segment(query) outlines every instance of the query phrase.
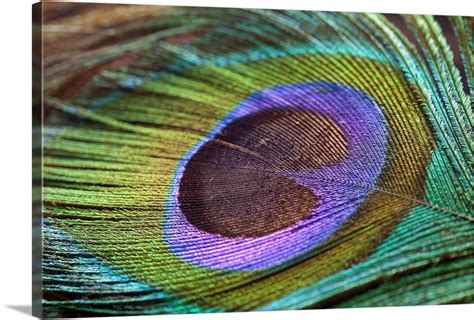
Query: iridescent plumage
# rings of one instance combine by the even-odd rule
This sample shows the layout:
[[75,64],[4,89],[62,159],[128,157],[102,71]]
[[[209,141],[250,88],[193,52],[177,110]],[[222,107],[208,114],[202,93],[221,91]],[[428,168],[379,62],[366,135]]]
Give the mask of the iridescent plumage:
[[[136,314],[293,309],[327,307],[409,305],[472,302],[474,298],[474,218],[472,208],[472,17],[435,18],[430,16],[387,16],[376,14],[291,11],[111,6],[68,4],[76,9],[63,18],[64,8],[44,3],[47,15],[45,23],[45,98],[43,218],[43,308],[48,315]],[[449,45],[439,22],[452,31]],[[454,46],[461,59],[455,64]]]

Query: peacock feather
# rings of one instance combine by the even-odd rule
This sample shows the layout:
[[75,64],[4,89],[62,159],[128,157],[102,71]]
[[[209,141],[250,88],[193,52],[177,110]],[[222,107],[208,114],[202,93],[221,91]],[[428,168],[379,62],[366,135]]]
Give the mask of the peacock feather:
[[44,67],[43,190],[43,309],[47,316],[150,314],[462,303],[474,303],[474,235],[472,149],[473,44],[474,18],[263,10],[43,3]]

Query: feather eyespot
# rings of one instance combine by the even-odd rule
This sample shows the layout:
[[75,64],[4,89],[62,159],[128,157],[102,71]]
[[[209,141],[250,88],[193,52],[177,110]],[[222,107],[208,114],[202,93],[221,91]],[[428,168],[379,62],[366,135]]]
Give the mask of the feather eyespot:
[[[171,250],[186,260],[211,267],[250,270],[278,264],[303,253],[327,239],[351,216],[375,183],[384,163],[386,131],[383,118],[378,107],[357,90],[329,83],[309,83],[280,86],[256,92],[242,102],[203,140],[197,143],[179,165],[170,195],[168,215],[164,228],[169,231],[168,244]],[[214,250],[208,243],[215,243],[215,247],[225,247],[218,258],[210,258],[209,250]],[[363,143],[375,135],[381,144],[373,144]],[[250,264],[240,257],[250,254],[254,257]],[[295,158],[288,154],[296,149],[301,153]],[[360,161],[362,155],[368,156],[365,164]],[[326,93],[321,96],[316,89],[323,89]],[[177,229],[180,240],[173,240]],[[263,145],[260,140],[267,137]],[[256,251],[256,247],[265,249]]]

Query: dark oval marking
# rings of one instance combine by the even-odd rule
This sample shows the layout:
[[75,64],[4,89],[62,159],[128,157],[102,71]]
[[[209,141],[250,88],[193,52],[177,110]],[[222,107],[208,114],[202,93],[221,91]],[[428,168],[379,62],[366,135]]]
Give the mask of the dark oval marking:
[[331,119],[318,113],[299,109],[278,109],[274,110],[258,112],[238,119],[231,123],[196,152],[188,162],[180,182],[178,200],[182,213],[192,225],[203,231],[228,237],[257,237],[269,234],[287,227],[303,219],[308,218],[311,212],[317,205],[319,199],[310,189],[282,174],[331,164],[341,161],[347,156],[347,141],[343,132]]

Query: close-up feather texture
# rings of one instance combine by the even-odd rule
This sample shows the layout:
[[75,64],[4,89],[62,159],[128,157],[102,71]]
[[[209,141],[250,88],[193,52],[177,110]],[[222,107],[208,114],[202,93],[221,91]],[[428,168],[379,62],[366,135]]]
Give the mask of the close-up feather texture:
[[100,315],[126,315],[470,303],[474,302],[474,232],[472,150],[473,45],[474,18],[300,11],[58,3],[42,3],[43,70],[42,189],[42,315],[64,317]]

